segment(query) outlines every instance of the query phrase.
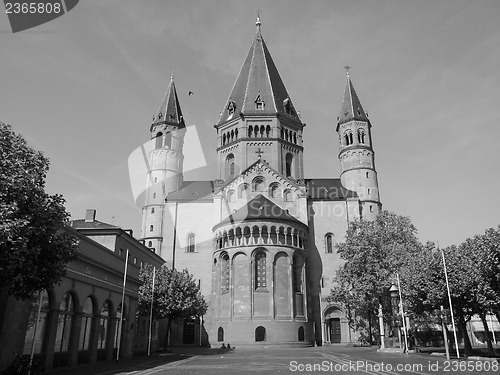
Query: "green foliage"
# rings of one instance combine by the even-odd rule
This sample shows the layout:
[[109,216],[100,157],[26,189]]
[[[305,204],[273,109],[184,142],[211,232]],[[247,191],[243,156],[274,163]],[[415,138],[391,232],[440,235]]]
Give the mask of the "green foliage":
[[73,259],[76,241],[62,229],[69,216],[64,207],[64,199],[59,195],[49,195],[44,192],[45,179],[49,166],[48,159],[40,152],[33,150],[20,135],[14,133],[9,125],[0,123],[0,260],[0,287],[7,288],[9,293],[19,298],[29,298],[37,291],[48,288],[59,281],[64,274],[68,262]]
[[350,223],[346,236],[346,241],[338,245],[337,252],[345,262],[338,271],[336,276],[337,286],[333,288],[329,300],[341,302],[358,312],[370,309],[374,311],[381,298],[386,308],[388,304],[387,298],[389,289],[396,272],[406,264],[410,258],[419,254],[422,248],[416,236],[416,229],[409,219],[384,210],[377,217],[375,221],[355,221]]
[[182,271],[173,270],[165,264],[158,270],[156,270],[154,292],[152,295],[153,267],[149,265],[142,268],[140,274],[140,278],[143,284],[139,289],[138,306],[138,314],[145,316],[149,315],[151,306],[151,299],[153,294],[153,315],[154,319],[185,317],[192,317],[204,315],[208,307],[198,287],[191,274],[185,269]]

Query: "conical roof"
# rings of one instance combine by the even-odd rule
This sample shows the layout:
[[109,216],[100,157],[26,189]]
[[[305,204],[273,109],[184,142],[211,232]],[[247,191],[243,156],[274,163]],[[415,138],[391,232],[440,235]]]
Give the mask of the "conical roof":
[[268,115],[285,114],[299,119],[287,91],[262,36],[260,29],[260,20],[258,17],[257,22],[257,30],[249,51],[222,112],[218,125],[222,124],[231,119],[237,117],[240,113],[244,115]]
[[369,122],[369,120],[364,110],[363,109],[358,96],[355,90],[352,82],[349,73],[347,75],[347,80],[344,95],[344,97],[339,115],[338,124],[339,125],[353,120],[357,120]]
[[178,98],[173,77],[172,75],[167,89],[163,99],[158,110],[155,115],[152,122],[152,126],[160,124],[164,124],[177,126],[179,128],[184,128],[185,126],[184,120]]

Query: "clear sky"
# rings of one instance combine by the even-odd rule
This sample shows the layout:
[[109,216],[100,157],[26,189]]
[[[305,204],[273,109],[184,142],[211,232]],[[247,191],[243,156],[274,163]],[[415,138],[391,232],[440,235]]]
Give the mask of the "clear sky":
[[[256,10],[261,9],[262,33],[293,102],[307,126],[304,131],[305,178],[340,176],[335,127],[345,85],[345,64],[351,66],[351,77],[362,104],[371,120],[381,199],[385,209],[410,217],[418,229],[421,240],[439,241],[442,246],[460,243],[468,237],[500,224],[500,1],[464,0],[371,0],[349,1],[315,0],[195,1],[83,0],[66,15],[31,30],[12,34],[6,14],[0,15],[0,39],[2,50],[0,61],[0,121],[9,123],[35,147],[50,157],[51,167],[47,180],[48,192],[63,194],[73,219],[84,217],[86,208],[97,208],[97,219],[132,229],[138,237],[142,213],[134,202],[129,181],[127,160],[131,152],[149,139],[149,126],[163,96],[173,70],[183,113],[188,125],[196,125],[209,166],[213,166],[216,141],[215,125],[254,37]],[[215,179],[215,174],[207,173],[202,179]]]

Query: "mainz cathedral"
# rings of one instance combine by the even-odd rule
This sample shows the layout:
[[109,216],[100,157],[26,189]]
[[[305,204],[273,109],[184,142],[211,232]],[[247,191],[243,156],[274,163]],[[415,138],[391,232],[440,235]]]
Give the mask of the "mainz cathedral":
[[180,319],[173,325],[170,344],[201,344],[216,347],[229,343],[233,346],[304,346],[356,342],[358,334],[349,327],[346,311],[342,305],[326,301],[342,260],[336,252],[335,244],[344,240],[349,222],[355,220],[374,220],[381,208],[374,154],[371,123],[361,104],[347,70],[345,92],[336,124],[311,124],[311,132],[325,126],[337,132],[339,145],[340,178],[305,179],[304,174],[303,123],[264,41],[258,17],[255,35],[249,51],[215,125],[217,168],[212,180],[204,181],[187,181],[183,180],[184,138],[187,130],[173,78],[150,127],[150,137],[154,146],[148,157],[147,185],[142,213],[141,241],[165,260],[168,265],[179,270],[186,268],[198,282],[210,309],[202,319]]

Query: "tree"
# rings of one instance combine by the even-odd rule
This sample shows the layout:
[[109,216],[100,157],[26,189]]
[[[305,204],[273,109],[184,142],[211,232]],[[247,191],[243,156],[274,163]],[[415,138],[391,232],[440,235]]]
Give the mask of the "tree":
[[10,125],[0,123],[0,260],[0,287],[8,289],[8,293],[19,298],[30,298],[36,292],[50,287],[59,281],[65,273],[67,263],[73,259],[76,246],[76,240],[64,231],[63,227],[69,216],[64,207],[64,198],[60,195],[49,195],[44,191],[46,174],[49,168],[49,161],[43,154],[30,148],[22,136],[13,132]]
[[377,217],[375,221],[354,221],[349,223],[345,242],[337,245],[337,252],[345,262],[338,271],[336,276],[337,286],[332,289],[329,300],[340,302],[355,311],[357,315],[364,314],[368,320],[371,328],[372,318],[377,315],[376,310],[379,305],[387,312],[389,304],[388,290],[396,272],[400,270],[408,261],[411,257],[420,252],[422,247],[416,236],[417,230],[408,218],[383,210]]
[[151,302],[153,299],[153,319],[161,319],[168,318],[167,335],[168,336],[172,319],[180,317],[198,317],[205,314],[208,307],[193,277],[186,269],[179,271],[170,268],[165,263],[160,269],[155,271],[154,290],[152,294],[153,278],[153,266],[149,265],[142,268],[140,274],[140,279],[144,284],[139,288],[138,303],[138,314],[144,316],[149,316],[151,308]]

